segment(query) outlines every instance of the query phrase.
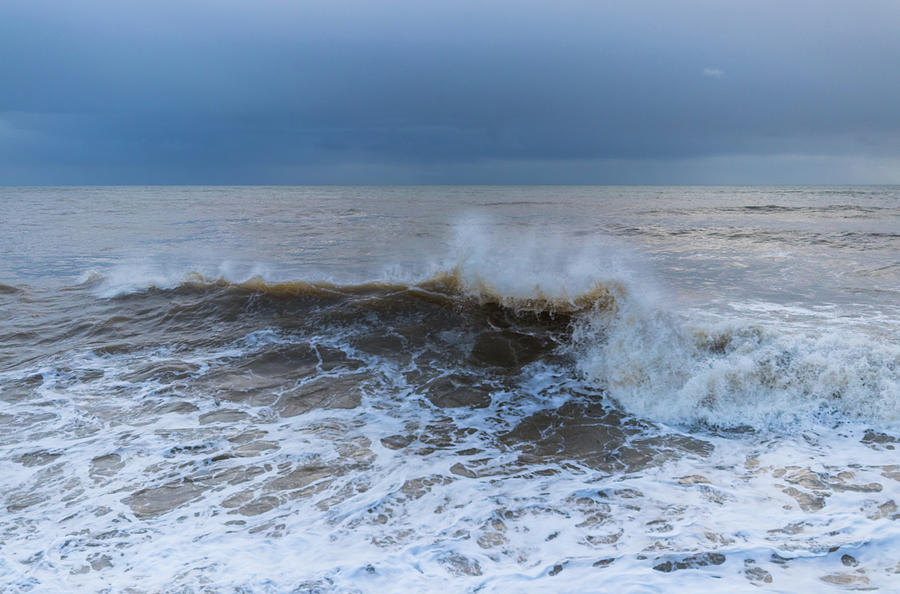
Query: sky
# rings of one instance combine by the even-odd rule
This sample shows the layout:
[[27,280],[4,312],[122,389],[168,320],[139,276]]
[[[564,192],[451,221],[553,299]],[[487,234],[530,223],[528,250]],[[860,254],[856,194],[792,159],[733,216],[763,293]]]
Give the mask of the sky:
[[678,0],[476,0],[0,0],[0,185],[231,184],[785,184],[900,183],[900,0]]

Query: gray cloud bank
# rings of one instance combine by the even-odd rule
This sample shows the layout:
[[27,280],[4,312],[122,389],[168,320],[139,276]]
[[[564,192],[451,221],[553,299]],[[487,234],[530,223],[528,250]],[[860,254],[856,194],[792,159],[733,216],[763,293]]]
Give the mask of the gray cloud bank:
[[81,0],[0,2],[0,184],[524,183],[900,183],[900,4],[895,0],[841,1],[579,1],[360,0],[162,1]]

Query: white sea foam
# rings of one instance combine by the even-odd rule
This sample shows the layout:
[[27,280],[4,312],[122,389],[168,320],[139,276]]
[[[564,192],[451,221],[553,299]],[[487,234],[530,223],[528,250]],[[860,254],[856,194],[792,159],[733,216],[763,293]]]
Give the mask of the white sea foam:
[[[863,429],[855,426],[777,437],[764,433],[751,439],[698,435],[711,445],[706,454],[684,455],[628,473],[612,473],[573,461],[522,462],[516,450],[498,446],[493,438],[539,410],[554,410],[588,388],[559,367],[536,365],[523,371],[515,392],[496,392],[488,409],[436,409],[406,381],[403,368],[355,351],[337,336],[320,337],[331,346],[348,350],[379,375],[361,406],[350,410],[319,410],[288,419],[267,418],[262,407],[231,403],[248,417],[227,423],[199,424],[201,416],[222,409],[212,398],[193,398],[199,410],[134,417],[129,413],[148,400],[165,402],[173,397],[151,381],[133,385],[126,377],[150,358],[168,359],[168,351],[104,356],[74,353],[64,360],[69,372],[43,366],[42,402],[22,402],[6,409],[16,415],[48,409],[47,402],[60,401],[55,418],[21,431],[20,439],[3,445],[3,469],[17,506],[31,489],[31,504],[17,510],[15,546],[0,561],[0,578],[13,588],[100,590],[128,585],[147,590],[226,588],[257,592],[298,591],[566,591],[614,588],[629,592],[758,591],[760,586],[781,591],[838,590],[840,586],[821,578],[856,579],[855,585],[890,588],[900,542],[889,502],[900,498],[900,482],[890,471],[896,452],[860,444]],[[322,490],[307,493],[277,492],[274,507],[243,513],[222,504],[232,497],[265,500],[267,484],[304,463],[333,469]],[[191,352],[198,376],[266,346],[310,338],[265,330],[254,332],[218,350]],[[186,479],[207,486],[173,510],[147,518],[135,517],[126,500],[130,494]],[[415,454],[447,421],[464,430],[451,447]],[[277,446],[246,456],[238,447],[247,431]],[[25,466],[12,461],[34,451],[60,456],[54,464]],[[405,431],[416,436],[410,447],[398,450],[381,445],[383,437]],[[115,454],[122,466],[107,474],[96,472],[96,459]],[[701,558],[701,564],[672,574],[651,568]],[[647,429],[639,438],[688,436],[677,431]],[[851,555],[866,573],[844,566],[842,555]],[[824,508],[816,512],[800,507],[819,498]],[[240,482],[213,478],[242,476],[247,469],[257,469]],[[463,477],[455,469],[460,464],[479,473]],[[80,372],[105,369],[102,378]],[[410,489],[426,478],[431,486]]]
[[787,426],[800,423],[856,419],[890,427],[900,422],[900,344],[882,333],[849,328],[821,317],[818,327],[748,318],[712,321],[709,316],[695,316],[704,322],[694,322],[689,311],[680,314],[651,308],[638,300],[622,299],[617,310],[598,312],[577,322],[574,337],[579,369],[628,411],[639,416],[667,422],[686,423],[701,421],[716,426]]

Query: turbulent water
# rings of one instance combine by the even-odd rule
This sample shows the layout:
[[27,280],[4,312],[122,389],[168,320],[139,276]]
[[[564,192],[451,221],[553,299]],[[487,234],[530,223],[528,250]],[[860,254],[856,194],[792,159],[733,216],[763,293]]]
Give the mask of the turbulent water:
[[629,592],[898,590],[900,572],[900,187],[692,188],[5,188],[0,194],[0,590],[144,592],[625,591]]

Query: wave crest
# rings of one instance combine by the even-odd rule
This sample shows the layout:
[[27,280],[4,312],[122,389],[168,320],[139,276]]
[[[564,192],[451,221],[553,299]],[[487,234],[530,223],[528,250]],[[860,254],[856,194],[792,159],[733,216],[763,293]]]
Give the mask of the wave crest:
[[159,282],[150,278],[143,285],[137,283],[127,288],[110,283],[109,278],[95,272],[85,277],[82,284],[97,288],[102,297],[125,297],[152,292],[213,292],[220,291],[239,292],[277,298],[387,298],[398,295],[409,295],[432,301],[461,304],[468,303],[483,307],[493,306],[525,314],[569,315],[584,311],[614,309],[618,300],[623,299],[627,292],[626,287],[622,282],[596,282],[587,290],[571,297],[563,291],[555,295],[536,284],[531,293],[508,294],[495,287],[488,279],[466,275],[460,268],[440,272],[423,281],[410,283],[383,281],[344,284],[322,281],[271,281],[257,275],[244,280],[230,280],[224,277],[209,277],[194,272],[187,274],[178,282]]

